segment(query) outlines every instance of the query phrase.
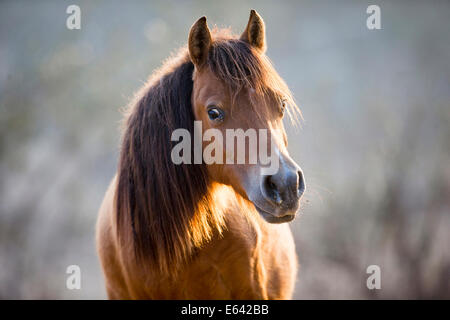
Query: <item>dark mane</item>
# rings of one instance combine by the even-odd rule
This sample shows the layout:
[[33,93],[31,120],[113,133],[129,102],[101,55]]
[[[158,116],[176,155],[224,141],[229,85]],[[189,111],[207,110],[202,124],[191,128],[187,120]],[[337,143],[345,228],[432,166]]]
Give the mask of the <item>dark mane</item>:
[[[120,153],[116,194],[117,230],[119,241],[134,248],[136,259],[147,264],[154,270],[165,272],[179,268],[196,248],[211,238],[215,230],[221,231],[223,224],[223,217],[219,210],[212,210],[214,205],[211,199],[211,187],[205,164],[175,165],[171,160],[171,150],[176,143],[171,141],[171,133],[178,128],[186,128],[192,135],[195,120],[191,103],[194,66],[190,60],[186,49],[182,49],[177,57],[168,60],[160,70],[154,73],[149,82],[136,97],[126,116],[125,127]],[[274,70],[265,56],[257,56],[246,43],[223,34],[217,34],[208,58],[208,64],[214,74],[235,90],[245,87],[251,87],[263,91],[268,89],[283,92],[290,100],[291,104],[295,105],[285,84]]]

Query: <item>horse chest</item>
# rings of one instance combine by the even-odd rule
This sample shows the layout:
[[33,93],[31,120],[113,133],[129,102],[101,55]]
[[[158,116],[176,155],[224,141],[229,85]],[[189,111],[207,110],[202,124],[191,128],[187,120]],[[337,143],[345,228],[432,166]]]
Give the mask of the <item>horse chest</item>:
[[219,239],[215,240],[202,250],[184,272],[183,291],[189,293],[189,297],[201,292],[198,298],[204,299],[208,298],[223,299],[286,299],[291,297],[297,270],[297,264],[294,243],[288,225],[284,226],[256,232],[251,236],[229,232]]

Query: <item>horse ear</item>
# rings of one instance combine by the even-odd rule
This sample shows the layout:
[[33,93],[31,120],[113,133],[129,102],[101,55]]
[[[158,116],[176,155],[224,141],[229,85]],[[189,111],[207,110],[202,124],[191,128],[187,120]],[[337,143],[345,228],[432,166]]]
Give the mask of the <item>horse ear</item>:
[[265,31],[265,25],[263,20],[259,14],[255,10],[251,10],[249,20],[247,26],[240,39],[247,42],[252,46],[265,53],[266,48]]
[[207,60],[208,54],[212,41],[211,35],[206,22],[206,17],[202,17],[194,23],[190,30],[188,41],[189,54],[192,61],[198,68],[202,67]]

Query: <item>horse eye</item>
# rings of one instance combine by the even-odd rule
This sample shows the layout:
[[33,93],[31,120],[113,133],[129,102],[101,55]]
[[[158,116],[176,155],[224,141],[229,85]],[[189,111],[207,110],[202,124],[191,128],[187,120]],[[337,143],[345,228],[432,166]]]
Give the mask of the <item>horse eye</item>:
[[284,113],[285,109],[287,105],[287,103],[286,99],[282,99],[284,100],[281,100],[281,113]]
[[213,106],[212,106],[208,108],[207,112],[210,119],[214,121],[223,121],[224,117],[224,114],[222,110],[217,107]]

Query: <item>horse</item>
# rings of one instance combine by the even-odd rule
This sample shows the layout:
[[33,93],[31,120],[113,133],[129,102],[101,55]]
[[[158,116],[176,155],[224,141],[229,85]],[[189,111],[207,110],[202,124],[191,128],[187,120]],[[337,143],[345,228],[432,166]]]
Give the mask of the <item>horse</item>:
[[[162,67],[151,75],[148,81],[137,93],[125,113],[118,169],[108,188],[99,211],[96,232],[96,242],[106,284],[108,299],[291,299],[299,266],[292,234],[288,224],[296,216],[305,187],[303,172],[289,155],[287,148],[287,138],[282,119],[286,113],[295,123],[301,114],[285,82],[275,70],[266,54],[265,24],[260,15],[252,9],[246,28],[240,37],[233,35],[229,29],[209,29],[205,17],[200,18],[190,29],[187,46],[164,62]],[[275,174],[263,174],[262,163],[195,162],[173,163],[171,155],[175,144],[171,133],[180,128],[194,135],[194,121],[201,122],[203,131],[211,129],[224,133],[229,129],[262,129],[270,133],[271,149],[279,164]],[[223,158],[230,157],[230,150],[223,146]],[[199,148],[206,148],[204,140]]]

